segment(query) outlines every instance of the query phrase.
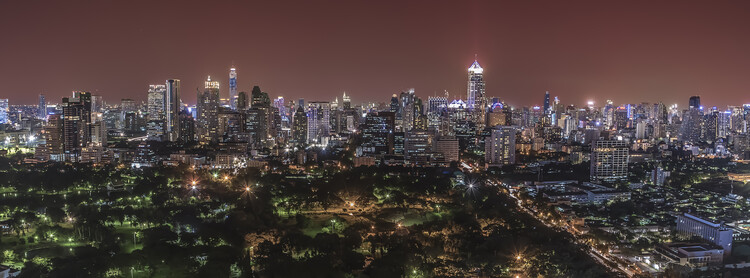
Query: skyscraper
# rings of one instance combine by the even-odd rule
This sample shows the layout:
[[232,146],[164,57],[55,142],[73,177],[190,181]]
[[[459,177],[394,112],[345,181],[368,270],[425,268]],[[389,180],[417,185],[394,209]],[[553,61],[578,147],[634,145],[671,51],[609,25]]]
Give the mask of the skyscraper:
[[39,97],[39,101],[37,109],[37,118],[40,119],[45,119],[47,114],[46,103],[45,96],[44,94],[40,94]]
[[293,140],[295,144],[300,145],[307,143],[307,116],[303,106],[299,105],[293,117]]
[[237,105],[236,109],[242,111],[246,110],[248,107],[248,100],[247,93],[243,91],[244,92],[239,92],[237,99]]
[[308,144],[316,144],[327,145],[330,134],[330,103],[321,101],[312,101],[308,103],[307,114],[308,125],[307,123],[308,132],[307,139]]
[[237,101],[238,97],[237,92],[237,75],[236,70],[234,67],[230,68],[229,79],[229,91],[230,105],[232,109],[237,109]]
[[550,96],[549,91],[547,91],[545,92],[544,103],[544,113],[546,114],[550,113]]
[[9,123],[9,106],[8,99],[0,99],[0,124],[5,124]]
[[198,91],[197,119],[196,120],[198,141],[202,143],[215,142],[219,140],[218,123],[219,97],[219,82],[211,80],[210,75],[204,83],[204,90],[202,93]]
[[700,96],[691,96],[689,99],[689,108],[700,108],[701,105]]
[[628,171],[629,150],[627,142],[623,140],[609,140],[599,139],[593,143],[591,152],[590,177],[591,181],[614,181],[627,179]]
[[74,91],[72,97],[65,97],[62,102],[63,118],[63,148],[66,160],[76,162],[80,153],[81,147],[86,147],[91,139],[89,123],[91,122],[91,94],[87,92]]
[[485,94],[485,90],[484,88],[485,84],[483,80],[483,68],[479,64],[476,59],[468,69],[468,76],[467,99],[467,108],[473,109],[484,102]]
[[147,98],[147,135],[149,140],[155,140],[160,141],[164,139],[165,129],[165,107],[166,85],[156,84],[158,85],[149,85],[149,88]]
[[179,114],[181,111],[180,86],[180,79],[171,79],[166,81],[165,104],[165,133],[168,141],[174,142],[180,140],[180,119]]
[[467,101],[467,106],[471,111],[472,120],[476,125],[478,130],[483,129],[485,124],[485,115],[487,103],[485,95],[485,84],[483,78],[483,69],[476,59],[473,64],[469,67],[468,72]]

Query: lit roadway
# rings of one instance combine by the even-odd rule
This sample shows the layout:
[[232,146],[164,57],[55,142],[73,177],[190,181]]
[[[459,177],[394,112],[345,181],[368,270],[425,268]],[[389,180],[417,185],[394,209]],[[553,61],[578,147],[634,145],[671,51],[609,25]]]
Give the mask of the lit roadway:
[[[622,265],[615,261],[607,254],[603,254],[594,248],[589,247],[574,234],[566,230],[576,241],[574,242],[580,246],[585,246],[588,248],[583,248],[586,253],[596,261],[609,269],[613,272],[621,273],[629,277],[635,276],[636,272],[627,267],[623,267]],[[544,225],[551,229],[559,231],[563,230],[556,226],[545,221],[547,220],[540,217],[530,209],[524,206],[520,199],[508,191],[508,196],[514,199],[521,211],[523,211]],[[459,165],[470,173],[479,169],[476,167],[472,167],[463,162]],[[485,181],[490,185],[497,186],[502,183],[489,179]],[[617,268],[610,267],[611,264],[617,265]]]
[[[607,254],[603,254],[594,248],[584,248],[587,254],[602,265],[608,268],[612,271],[621,273],[631,277],[635,275],[636,273],[630,269],[622,266],[622,265],[615,261]],[[575,239],[575,244],[586,246],[586,244],[578,238],[575,234],[571,233],[566,229],[562,229],[554,225],[549,223],[544,219],[540,217],[532,210],[524,206],[521,200],[514,195],[508,189],[508,196],[514,199],[521,211],[523,211],[549,228],[554,230],[561,231],[565,230],[567,232]],[[501,183],[488,179],[485,181],[491,185],[497,186]],[[617,268],[610,267],[611,264],[617,265]]]

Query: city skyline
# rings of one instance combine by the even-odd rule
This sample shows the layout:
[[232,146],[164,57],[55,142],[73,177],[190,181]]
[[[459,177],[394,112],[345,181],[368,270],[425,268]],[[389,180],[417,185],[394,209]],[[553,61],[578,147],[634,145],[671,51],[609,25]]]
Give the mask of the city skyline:
[[[208,5],[185,4],[182,13],[151,20],[146,23],[138,22],[152,10],[167,8],[171,2],[127,6],[110,3],[52,3],[39,7],[26,3],[5,4],[0,32],[11,44],[4,45],[0,57],[0,82],[6,85],[1,97],[10,99],[12,105],[36,103],[37,94],[45,94],[49,100],[57,100],[75,90],[86,91],[101,95],[110,102],[124,98],[145,100],[148,86],[169,79],[181,79],[186,90],[198,87],[207,75],[220,77],[222,98],[228,96],[228,71],[231,66],[237,67],[238,91],[249,91],[255,84],[273,96],[327,100],[345,92],[357,101],[386,101],[389,95],[412,88],[423,98],[449,91],[452,98],[465,96],[465,70],[476,54],[485,70],[486,96],[500,98],[515,106],[542,106],[542,96],[546,90],[566,104],[582,105],[590,99],[602,104],[608,98],[616,103],[663,102],[685,106],[683,99],[692,95],[703,95],[705,105],[722,107],[750,102],[744,91],[750,85],[743,77],[750,73],[749,55],[745,53],[750,41],[742,35],[748,20],[739,12],[746,3],[711,3],[687,2],[620,5],[588,2],[570,4],[554,3],[538,6],[525,3],[473,2],[465,3],[436,3],[430,14],[418,13],[421,7],[413,3],[343,4],[337,10],[299,4],[285,13],[278,4],[230,4],[225,2]],[[228,16],[209,21],[192,21],[194,15],[203,12],[227,12]],[[388,12],[393,21],[380,22],[379,12]],[[253,24],[257,20],[279,22],[271,26]],[[183,96],[186,103],[195,103],[194,93]],[[242,15],[245,10],[256,11],[250,16]],[[95,8],[99,13],[80,14]],[[200,34],[212,37],[201,41]]]

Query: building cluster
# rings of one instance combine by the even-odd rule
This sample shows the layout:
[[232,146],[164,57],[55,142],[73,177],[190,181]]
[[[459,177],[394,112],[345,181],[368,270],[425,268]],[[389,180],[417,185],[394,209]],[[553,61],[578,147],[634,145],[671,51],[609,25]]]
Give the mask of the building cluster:
[[[600,108],[590,101],[586,106],[563,105],[559,99],[545,92],[542,106],[514,107],[487,95],[482,66],[475,60],[468,68],[465,98],[451,98],[448,93],[421,98],[412,88],[392,95],[388,102],[354,104],[346,93],[332,101],[287,100],[283,97],[274,98],[255,85],[247,92],[239,89],[237,68],[229,69],[227,95],[223,97],[221,83],[208,77],[197,91],[197,104],[191,105],[182,102],[184,92],[179,79],[170,79],[161,84],[151,84],[145,90],[145,102],[125,98],[116,103],[105,103],[101,96],[78,90],[58,103],[49,103],[41,94],[38,106],[9,105],[7,99],[0,99],[0,131],[5,147],[29,146],[35,148],[37,159],[76,162],[131,162],[135,165],[148,165],[168,160],[167,156],[151,157],[156,141],[183,146],[196,143],[218,154],[226,154],[243,161],[280,157],[286,163],[315,161],[310,153],[343,146],[347,142],[355,142],[354,151],[359,165],[447,166],[465,157],[477,158],[487,167],[516,164],[521,157],[552,153],[567,153],[566,159],[574,163],[591,160],[591,180],[595,182],[612,182],[628,179],[628,161],[649,158],[641,154],[655,150],[666,152],[669,146],[677,146],[695,155],[712,156],[734,156],[741,159],[750,158],[750,137],[747,133],[747,121],[750,105],[730,106],[724,111],[703,108],[699,96],[690,97],[687,109],[680,110],[674,105],[643,103],[616,106],[609,100]],[[668,172],[655,171],[653,181],[662,184]],[[121,142],[142,142],[137,148]]]

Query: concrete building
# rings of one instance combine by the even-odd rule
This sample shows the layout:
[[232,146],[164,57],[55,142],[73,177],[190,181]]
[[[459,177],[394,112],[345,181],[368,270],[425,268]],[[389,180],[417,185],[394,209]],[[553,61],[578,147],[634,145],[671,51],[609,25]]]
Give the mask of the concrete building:
[[733,235],[733,231],[722,223],[713,223],[685,212],[684,214],[677,217],[676,226],[676,230],[681,237],[688,238],[693,236],[697,236],[707,241],[722,247],[725,255],[731,254]]

